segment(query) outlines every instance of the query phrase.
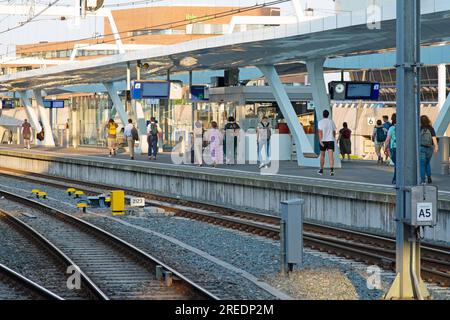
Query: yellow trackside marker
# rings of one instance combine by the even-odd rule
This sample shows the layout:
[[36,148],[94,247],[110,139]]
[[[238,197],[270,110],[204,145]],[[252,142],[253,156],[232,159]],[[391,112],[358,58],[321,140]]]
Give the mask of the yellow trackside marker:
[[66,191],[70,197],[74,192],[75,194],[76,190],[75,188],[68,188]]
[[75,191],[75,198],[78,198],[82,195],[84,195],[84,192],[79,190]]
[[76,207],[82,209],[83,212],[86,213],[86,210],[88,206],[87,203],[81,202],[79,203],[78,204],[77,202]]
[[125,213],[125,192],[122,190],[113,190],[115,191],[111,191],[111,203],[110,201],[111,211],[113,216],[120,215],[124,215]]
[[44,200],[47,196],[47,193],[45,192],[38,192],[37,195],[38,198],[42,197]]
[[31,192],[36,195],[41,191],[38,189],[32,189],[32,191]]

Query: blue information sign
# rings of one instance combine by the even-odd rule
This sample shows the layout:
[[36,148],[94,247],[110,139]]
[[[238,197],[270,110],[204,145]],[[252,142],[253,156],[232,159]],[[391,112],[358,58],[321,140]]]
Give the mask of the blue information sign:
[[208,87],[204,85],[193,85],[190,87],[191,99],[193,101],[207,101],[209,100]]
[[65,102],[64,104],[64,100],[44,100],[44,107],[47,108],[64,108]]
[[132,99],[168,99],[170,91],[170,82],[164,81],[132,81],[131,95]]

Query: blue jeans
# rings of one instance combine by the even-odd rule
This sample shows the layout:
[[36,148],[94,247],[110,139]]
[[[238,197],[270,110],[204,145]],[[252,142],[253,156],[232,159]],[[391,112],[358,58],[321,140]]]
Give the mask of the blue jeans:
[[391,159],[394,164],[394,173],[392,181],[392,184],[395,184],[396,182],[396,148],[390,148],[390,155]]
[[[269,161],[270,157],[269,153],[270,147],[270,140],[265,141],[259,142],[257,143],[258,155],[258,162],[262,164],[267,164]],[[264,145],[265,152],[265,156],[262,151]]]
[[148,148],[148,155],[149,157],[152,156],[156,157],[158,148],[157,143],[158,145],[158,137],[155,135],[156,136],[150,135],[147,136]]
[[427,177],[431,177],[431,167],[430,163],[433,153],[433,148],[431,147],[425,147],[421,146],[420,149],[420,170],[421,182],[424,183],[425,181],[425,174]]

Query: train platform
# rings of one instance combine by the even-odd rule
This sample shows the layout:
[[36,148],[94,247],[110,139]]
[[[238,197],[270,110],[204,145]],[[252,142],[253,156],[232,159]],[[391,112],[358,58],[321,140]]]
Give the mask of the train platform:
[[[210,174],[217,170],[217,173],[230,172],[238,172],[256,174],[262,173],[257,164],[240,164],[228,165],[222,164],[215,167],[208,165],[200,166],[188,163],[179,165],[173,164],[170,153],[166,152],[159,153],[156,160],[149,160],[147,155],[136,154],[135,159],[131,161],[127,152],[120,152],[115,156],[109,157],[107,148],[86,146],[76,148],[35,146],[30,150],[24,150],[21,146],[15,145],[0,145],[0,150],[16,150],[32,154],[40,154],[64,156],[69,155],[72,159],[89,157],[98,158],[105,162],[123,163],[130,165],[134,164],[138,166],[157,164],[166,164],[175,167],[193,167],[198,173],[205,172]],[[333,181],[334,186],[336,182],[365,184],[368,186],[374,184],[386,187],[387,191],[393,189],[392,183],[393,167],[386,164],[377,164],[375,160],[349,160],[342,161],[342,168],[335,170],[335,176],[329,176],[329,170],[326,169],[323,176],[318,175],[316,169],[308,167],[299,167],[295,161],[279,161],[279,169],[273,174],[264,174],[270,176],[285,176],[292,179],[313,178],[320,178]],[[433,174],[433,184],[437,185],[441,191],[450,191],[450,180],[447,175],[437,174]]]
[[[355,230],[393,236],[395,232],[395,187],[391,183],[393,168],[386,165],[378,165],[372,161],[355,161],[344,162],[341,169],[336,169],[336,176],[325,175],[319,176],[316,169],[298,167],[295,161],[281,162],[278,173],[269,175],[261,173],[257,165],[221,165],[217,167],[184,164],[180,165],[172,163],[170,154],[161,153],[156,161],[150,161],[146,156],[138,155],[135,160],[130,160],[128,154],[120,152],[117,156],[109,157],[107,149],[94,147],[66,148],[33,147],[30,151],[14,145],[1,145],[0,150],[0,169],[10,169],[79,181],[102,184],[126,189],[139,191],[242,210],[252,211],[276,216],[280,215],[282,201],[299,197],[304,200],[303,210],[305,219],[309,221],[350,228]],[[435,175],[432,180],[439,186],[439,217],[437,227],[425,231],[425,240],[450,244],[450,183],[448,177],[441,175]]]

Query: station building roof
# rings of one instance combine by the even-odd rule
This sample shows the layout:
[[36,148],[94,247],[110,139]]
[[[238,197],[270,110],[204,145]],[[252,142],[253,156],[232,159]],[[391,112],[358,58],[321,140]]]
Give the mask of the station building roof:
[[[382,7],[382,16],[379,30],[368,28],[366,11],[339,14],[291,25],[261,29],[190,41],[172,45],[85,61],[80,61],[52,67],[27,71],[0,77],[0,91],[19,91],[33,89],[49,89],[67,85],[111,82],[124,80],[126,76],[126,67],[129,62],[133,72],[138,60],[149,65],[147,72],[142,74],[143,78],[164,75],[169,69],[171,73],[186,72],[190,70],[215,70],[251,66],[300,62],[312,59],[339,57],[378,52],[395,47],[396,39],[395,1],[391,6]],[[426,1],[422,7],[422,44],[444,43],[450,41],[450,1]]]

